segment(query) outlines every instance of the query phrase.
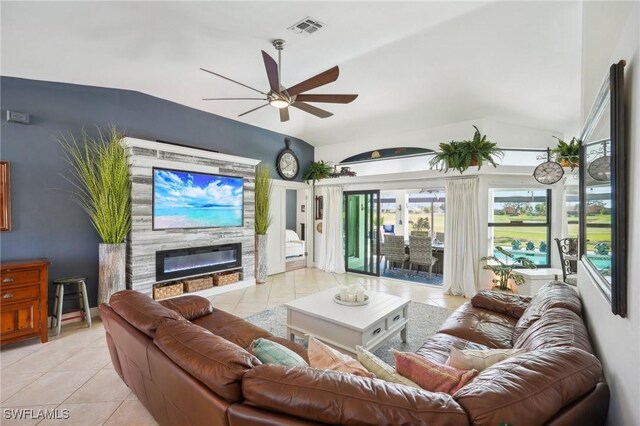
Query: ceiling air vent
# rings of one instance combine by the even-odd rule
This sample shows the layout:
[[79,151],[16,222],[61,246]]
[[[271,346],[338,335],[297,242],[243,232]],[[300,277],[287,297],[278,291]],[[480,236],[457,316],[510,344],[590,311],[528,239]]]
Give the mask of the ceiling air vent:
[[325,27],[327,25],[311,17],[307,17],[302,20],[298,22],[287,29],[299,34],[312,34]]

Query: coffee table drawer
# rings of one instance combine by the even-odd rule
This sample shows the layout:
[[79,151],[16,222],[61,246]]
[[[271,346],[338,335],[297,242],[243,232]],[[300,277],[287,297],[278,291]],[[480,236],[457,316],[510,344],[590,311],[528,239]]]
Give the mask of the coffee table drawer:
[[372,341],[379,338],[382,335],[386,333],[387,329],[387,323],[386,318],[384,318],[377,322],[372,326],[363,332],[362,337],[363,342],[365,347]]
[[398,324],[403,322],[406,318],[406,311],[404,307],[393,312],[386,317],[387,324],[387,328],[391,329],[395,324]]

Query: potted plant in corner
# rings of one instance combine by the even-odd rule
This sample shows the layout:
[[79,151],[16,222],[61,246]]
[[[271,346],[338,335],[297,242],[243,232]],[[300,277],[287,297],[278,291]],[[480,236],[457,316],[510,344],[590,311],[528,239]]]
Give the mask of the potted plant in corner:
[[492,261],[496,263],[487,264],[483,266],[483,270],[490,270],[497,276],[492,281],[495,285],[492,289],[504,291],[511,291],[508,285],[510,279],[512,279],[516,285],[520,285],[524,283],[524,276],[514,271],[515,268],[537,269],[536,265],[525,257],[516,257],[501,247],[497,246],[494,248],[502,254],[505,255],[507,262],[510,258],[511,263],[503,262],[494,255],[482,257],[479,261]]
[[333,167],[324,161],[321,160],[317,162],[311,162],[307,168],[303,176],[303,180],[307,181],[312,180],[314,187],[317,180],[324,179],[329,177],[333,171]]
[[83,130],[79,141],[73,136],[58,138],[70,168],[70,176],[65,178],[75,186],[74,199],[87,213],[102,242],[99,246],[99,273],[98,304],[107,302],[112,294],[126,288],[125,268],[126,264],[126,245],[125,240],[131,228],[131,183],[129,177],[127,154],[120,142],[125,135],[112,126],[105,133],[98,128],[98,136],[94,138],[90,136]]
[[271,223],[270,208],[270,202],[272,190],[272,185],[271,174],[269,168],[265,163],[261,163],[256,167],[255,178],[255,218],[256,248],[256,270],[255,274],[257,283],[265,283],[267,279],[268,266],[267,261],[267,232]]
[[462,173],[471,166],[478,166],[479,171],[483,164],[487,162],[497,168],[496,160],[502,158],[504,153],[494,142],[488,141],[486,135],[482,135],[477,127],[473,126],[475,130],[473,139],[459,142],[453,141],[449,143],[443,143],[439,144],[440,150],[438,150],[428,164],[433,168],[442,163],[445,174],[451,168]]
[[579,155],[580,143],[574,136],[569,143],[567,143],[561,139],[554,136],[559,141],[557,146],[550,151],[555,155],[555,156],[558,163],[563,167],[570,167],[573,171],[579,164]]

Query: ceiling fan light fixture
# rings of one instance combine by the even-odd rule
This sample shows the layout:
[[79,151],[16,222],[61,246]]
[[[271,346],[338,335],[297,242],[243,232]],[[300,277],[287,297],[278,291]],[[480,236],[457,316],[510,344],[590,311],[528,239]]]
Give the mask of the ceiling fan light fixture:
[[289,102],[285,100],[281,99],[271,99],[269,102],[270,105],[276,108],[281,109],[285,108],[289,106]]

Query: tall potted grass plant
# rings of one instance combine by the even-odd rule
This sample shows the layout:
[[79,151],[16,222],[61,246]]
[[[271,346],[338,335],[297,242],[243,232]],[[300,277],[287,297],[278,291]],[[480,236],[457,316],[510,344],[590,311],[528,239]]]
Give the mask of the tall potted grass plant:
[[126,256],[126,238],[131,228],[131,183],[129,177],[127,154],[120,142],[124,135],[113,126],[104,131],[98,129],[98,137],[91,137],[84,129],[78,139],[72,135],[58,137],[69,167],[69,175],[65,178],[74,185],[73,198],[87,213],[102,242],[99,246],[99,276],[98,303],[107,302],[112,294],[126,288],[125,276]]
[[267,251],[267,232],[271,223],[270,208],[270,203],[272,191],[272,184],[271,173],[268,166],[263,162],[256,167],[255,178],[255,218],[256,248],[256,270],[255,274],[257,283],[265,283],[267,280],[268,264]]

